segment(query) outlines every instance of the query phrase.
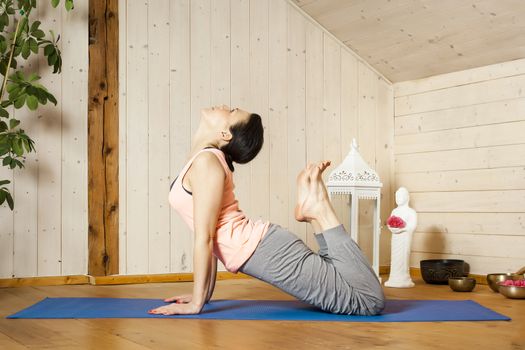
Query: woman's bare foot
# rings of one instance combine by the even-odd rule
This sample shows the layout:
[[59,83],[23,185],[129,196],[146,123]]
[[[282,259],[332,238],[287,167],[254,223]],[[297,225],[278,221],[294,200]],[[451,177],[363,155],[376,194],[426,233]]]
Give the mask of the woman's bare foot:
[[[297,179],[297,203],[295,209],[295,217],[298,221],[305,222],[309,222],[316,218],[314,218],[304,214],[304,205],[307,199],[312,196],[312,182],[314,183],[318,181],[318,177],[319,178],[324,189],[321,175],[324,170],[330,165],[331,161],[324,161],[315,165],[309,164],[299,175]],[[317,184],[313,187],[317,188]],[[328,198],[325,190],[326,197]]]
[[294,212],[296,220],[302,222],[307,222],[308,220],[302,214],[301,210],[301,206],[304,201],[305,200],[309,190],[309,182],[310,182],[308,173],[313,164],[309,163],[308,164],[305,169],[302,170],[297,177],[297,201]]

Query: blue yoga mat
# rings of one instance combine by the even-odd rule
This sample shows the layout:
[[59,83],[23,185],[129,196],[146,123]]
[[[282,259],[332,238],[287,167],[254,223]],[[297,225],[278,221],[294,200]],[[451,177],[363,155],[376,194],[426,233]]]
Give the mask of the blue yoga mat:
[[510,320],[510,318],[493,311],[471,300],[387,300],[385,309],[381,315],[373,316],[344,315],[329,313],[297,300],[213,300],[204,306],[200,314],[192,315],[173,315],[169,316],[148,314],[147,311],[162,305],[167,305],[161,299],[96,298],[47,298],[19,312],[7,317],[14,319],[36,319],[41,318],[50,319],[73,318],[178,318],[201,319],[244,320],[282,320],[305,321],[335,321],[358,322],[419,322],[442,321],[471,321]]

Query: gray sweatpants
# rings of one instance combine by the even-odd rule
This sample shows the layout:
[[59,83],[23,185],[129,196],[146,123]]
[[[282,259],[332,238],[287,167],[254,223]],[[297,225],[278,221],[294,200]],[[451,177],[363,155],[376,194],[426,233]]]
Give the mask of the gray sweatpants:
[[270,224],[269,229],[250,258],[242,265],[239,271],[266,282],[303,301],[328,312],[334,313],[364,315],[377,315],[385,308],[385,297],[380,283],[369,263],[359,247],[345,230],[342,224],[319,234],[314,234],[320,246],[318,254],[314,252],[297,236],[277,224]]

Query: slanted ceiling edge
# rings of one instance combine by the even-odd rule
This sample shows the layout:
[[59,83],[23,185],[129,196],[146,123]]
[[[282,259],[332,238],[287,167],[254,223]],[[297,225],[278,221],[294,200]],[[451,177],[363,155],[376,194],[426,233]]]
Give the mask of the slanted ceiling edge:
[[344,49],[355,57],[356,59],[364,64],[375,73],[389,84],[393,86],[393,83],[381,73],[376,69],[370,65],[367,61],[356,53],[339,39],[336,37],[322,25],[307,13],[301,8],[292,0],[286,0],[291,6],[301,13],[304,17],[315,25],[319,27],[322,31],[328,35],[340,45]]

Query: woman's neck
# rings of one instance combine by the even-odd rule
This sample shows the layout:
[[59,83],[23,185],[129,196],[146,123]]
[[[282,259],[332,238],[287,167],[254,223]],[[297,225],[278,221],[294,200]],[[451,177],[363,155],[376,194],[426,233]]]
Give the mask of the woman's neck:
[[218,148],[218,145],[214,142],[212,141],[208,138],[203,137],[197,133],[196,134],[192,142],[190,152],[190,158],[198,152],[203,149],[207,147],[213,147]]

